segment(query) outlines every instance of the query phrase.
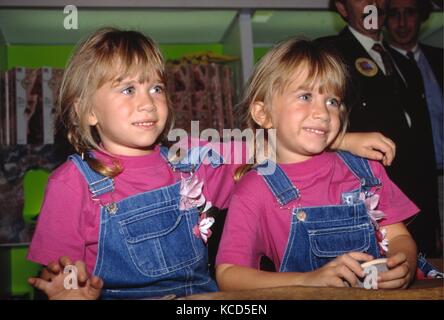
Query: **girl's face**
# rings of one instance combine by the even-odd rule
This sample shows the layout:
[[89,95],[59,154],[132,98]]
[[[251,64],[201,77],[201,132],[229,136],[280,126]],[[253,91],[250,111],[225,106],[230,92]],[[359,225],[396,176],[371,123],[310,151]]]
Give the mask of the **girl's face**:
[[148,81],[140,83],[137,77],[123,79],[122,81],[108,81],[96,91],[93,97],[93,111],[89,118],[89,125],[96,126],[104,149],[112,154],[132,156],[143,155],[151,153],[154,147],[155,142],[164,129],[168,114],[167,100],[165,92],[165,86],[157,77],[153,77]]
[[323,152],[332,142],[338,134],[341,126],[340,121],[340,107],[341,101],[336,95],[327,93],[320,93],[319,88],[319,83],[316,83],[313,88],[309,88],[303,87],[304,80],[307,79],[307,70],[294,75],[289,85],[280,93],[275,94],[272,100],[271,119],[270,116],[266,127],[276,129],[276,143],[277,161],[281,163],[292,163],[304,161],[319,153]]

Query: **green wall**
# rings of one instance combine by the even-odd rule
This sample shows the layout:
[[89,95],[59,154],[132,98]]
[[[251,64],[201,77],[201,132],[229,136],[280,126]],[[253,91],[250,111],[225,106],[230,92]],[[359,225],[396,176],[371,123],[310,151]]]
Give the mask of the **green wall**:
[[43,66],[47,66],[60,68],[64,67],[68,58],[74,46],[69,45],[65,46],[51,46],[29,45],[11,45],[7,47],[7,65],[9,69],[14,67],[21,66],[32,68],[35,68]]
[[[31,68],[35,68],[43,66],[47,66],[60,68],[64,67],[74,47],[73,45],[54,45],[50,46],[32,45],[10,45],[6,47],[7,60],[7,68],[12,68],[18,66],[22,66]],[[219,54],[223,54],[223,45],[219,44],[197,44],[193,45],[160,45],[162,52],[166,59],[179,59],[184,55],[192,53],[211,51]]]
[[7,67],[7,51],[6,42],[3,35],[2,31],[0,29],[0,71],[5,70]]

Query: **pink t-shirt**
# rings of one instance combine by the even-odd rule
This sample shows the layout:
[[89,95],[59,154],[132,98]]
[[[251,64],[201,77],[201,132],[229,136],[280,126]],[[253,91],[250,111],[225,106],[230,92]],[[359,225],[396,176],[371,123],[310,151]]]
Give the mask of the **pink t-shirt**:
[[[57,261],[62,256],[66,255],[75,261],[80,260],[85,261],[89,272],[93,271],[96,262],[98,243],[100,219],[100,205],[98,201],[93,201],[85,179],[72,161],[67,161],[53,172],[48,182],[42,207],[27,258],[32,261],[45,265],[52,261]],[[115,190],[99,197],[102,203],[115,202],[136,194],[160,188],[175,183],[179,178],[179,174],[173,172],[160,153],[160,148],[156,147],[155,151],[149,155],[132,157],[126,156],[116,156],[123,168],[123,172],[114,178]],[[227,208],[234,184],[234,172],[239,165],[233,164],[222,165],[215,169],[209,164],[202,164],[196,173],[199,179],[204,181],[203,192],[205,198],[218,208]],[[110,163],[110,157],[103,153],[95,152],[96,157],[106,163]]]
[[[341,193],[359,188],[359,181],[346,166],[342,160],[334,153],[327,152],[300,163],[280,165],[291,181],[300,190],[301,198],[281,207],[267,186],[263,178],[254,171],[247,173],[235,187],[232,196],[216,261],[216,265],[221,264],[232,264],[254,268],[259,268],[260,258],[267,255],[274,263],[277,271],[280,267],[290,232],[291,210],[294,206],[299,204],[303,207],[329,205],[339,205],[341,201]],[[375,176],[381,180],[383,186],[376,193],[380,195],[378,210],[385,212],[385,218],[380,225],[388,225],[402,221],[420,211],[388,177],[382,165],[377,162],[370,161],[371,168]]]

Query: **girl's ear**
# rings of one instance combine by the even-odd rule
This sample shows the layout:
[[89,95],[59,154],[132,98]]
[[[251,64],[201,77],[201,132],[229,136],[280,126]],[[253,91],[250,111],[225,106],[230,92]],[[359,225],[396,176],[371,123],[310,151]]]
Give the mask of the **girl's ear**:
[[88,123],[90,126],[94,126],[97,125],[98,121],[93,111],[91,111],[88,115],[87,119]]
[[253,102],[251,110],[251,115],[254,121],[261,127],[267,129],[271,128],[272,126],[271,118],[265,108],[265,104],[260,101],[256,101],[258,102]]
[[[93,111],[92,111],[88,114],[87,119],[88,125],[93,126],[97,125],[98,121]],[[81,114],[79,100],[76,100],[74,104],[74,107],[79,119],[81,118],[80,115]]]

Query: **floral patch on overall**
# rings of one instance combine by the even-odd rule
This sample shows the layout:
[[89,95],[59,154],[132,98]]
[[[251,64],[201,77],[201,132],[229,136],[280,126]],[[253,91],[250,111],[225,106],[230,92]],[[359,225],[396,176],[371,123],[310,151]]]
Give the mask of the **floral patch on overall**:
[[387,233],[386,229],[379,226],[379,221],[385,217],[384,213],[381,211],[376,209],[378,205],[380,197],[376,194],[369,193],[366,195],[365,193],[361,192],[358,198],[363,201],[367,210],[370,219],[375,228],[376,237],[378,242],[381,255],[385,256],[388,249],[388,241],[386,237]]
[[180,199],[179,210],[189,210],[193,208],[200,208],[200,211],[198,223],[193,228],[193,234],[197,237],[202,239],[206,244],[208,240],[212,233],[211,228],[215,221],[214,217],[207,217],[207,212],[212,206],[211,202],[207,201],[206,200],[202,192],[203,186],[203,181],[199,181],[196,175],[192,174],[188,177],[181,177],[180,194],[181,198]]

